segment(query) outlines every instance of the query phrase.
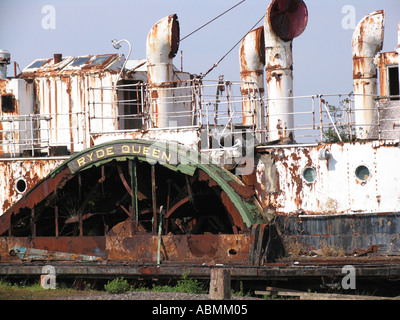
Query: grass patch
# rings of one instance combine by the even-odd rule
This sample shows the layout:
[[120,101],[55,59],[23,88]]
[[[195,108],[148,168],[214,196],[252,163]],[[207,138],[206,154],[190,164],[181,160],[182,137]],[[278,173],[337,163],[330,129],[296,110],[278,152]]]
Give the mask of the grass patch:
[[128,281],[122,278],[117,278],[113,280],[108,282],[104,287],[105,291],[112,294],[125,293],[131,291],[141,291],[164,292],[181,292],[185,293],[206,294],[207,292],[204,288],[204,284],[196,279],[188,279],[188,273],[184,273],[182,276],[182,279],[178,280],[175,285],[153,285],[149,288],[145,287],[134,288],[133,286],[128,283]]
[[[80,289],[77,290],[76,284],[68,285],[62,282],[57,283],[57,288],[54,290],[42,288],[39,281],[31,281],[13,282],[0,279],[0,300],[52,300],[86,296],[90,295],[113,294],[118,294],[136,291],[169,292],[177,292],[197,294],[208,294],[208,282],[189,278],[189,273],[184,273],[180,279],[167,285],[156,285],[154,284],[147,286],[142,283],[136,288],[127,280],[121,277],[109,281],[103,286],[97,288],[98,290],[86,283],[81,284]],[[238,291],[231,290],[233,296],[251,296],[250,292],[245,292],[242,282]]]
[[0,300],[51,300],[60,299],[66,296],[78,296],[87,295],[91,293],[90,291],[79,291],[69,288],[62,284],[57,284],[57,289],[53,290],[49,289],[43,289],[38,281],[31,283],[26,282],[28,281],[15,282],[13,283],[0,278]]

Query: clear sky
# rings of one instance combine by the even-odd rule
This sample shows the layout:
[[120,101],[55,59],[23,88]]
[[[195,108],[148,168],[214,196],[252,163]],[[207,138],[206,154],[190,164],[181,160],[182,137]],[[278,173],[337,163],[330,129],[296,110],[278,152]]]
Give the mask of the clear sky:
[[[65,56],[75,56],[91,54],[120,53],[127,53],[127,46],[123,44],[121,49],[117,51],[111,45],[111,39],[128,39],[132,45],[132,59],[144,59],[146,39],[149,30],[158,20],[173,13],[177,14],[180,22],[181,38],[239,2],[240,0],[77,0],[0,0],[0,49],[10,50],[12,61],[17,61],[22,69],[38,58],[51,58],[54,53],[61,53]],[[351,18],[357,23],[365,15],[376,10],[384,9],[386,13],[384,51],[393,51],[397,46],[397,26],[400,21],[400,0],[305,0],[309,14],[308,25],[304,33],[293,41],[294,63],[294,95],[307,95],[321,93],[348,93],[352,91],[352,65],[351,42],[352,33]],[[246,0],[240,5],[188,38],[181,42],[179,50],[183,52],[183,70],[193,73],[204,73],[238,42],[264,14],[270,2],[269,0]],[[227,80],[239,80],[239,45],[206,78],[217,79],[222,73]],[[48,15],[52,13],[45,9],[47,4],[56,10],[50,21]],[[181,66],[180,53],[173,62],[177,67]],[[9,74],[14,72],[9,67]]]

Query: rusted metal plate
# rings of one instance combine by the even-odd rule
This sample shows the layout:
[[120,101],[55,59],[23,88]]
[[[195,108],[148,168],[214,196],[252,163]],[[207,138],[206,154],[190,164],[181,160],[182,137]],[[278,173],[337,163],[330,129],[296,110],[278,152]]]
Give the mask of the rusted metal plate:
[[[162,263],[167,262],[198,263],[202,264],[207,263],[213,264],[217,263],[234,264],[248,264],[249,235],[167,235],[161,237],[161,259]],[[149,262],[157,262],[158,236],[152,235],[134,235],[136,236],[122,238],[114,237],[107,237],[106,248],[108,252],[108,258],[110,261],[115,260],[123,260]]]
[[15,261],[16,256],[25,261],[101,261],[106,260],[110,262],[119,261],[146,263],[156,263],[160,257],[160,263],[185,263],[213,265],[217,264],[240,265],[261,265],[276,258],[276,254],[270,249],[279,250],[274,244],[276,234],[270,233],[271,229],[265,225],[257,227],[255,234],[226,234],[214,235],[210,234],[196,235],[170,235],[161,236],[161,246],[158,245],[160,239],[158,235],[146,234],[138,234],[134,235],[122,234],[117,236],[95,237],[82,236],[72,237],[0,237],[0,254],[2,262]]
[[[13,260],[15,254],[23,260],[60,261],[95,261],[99,260],[143,262],[157,262],[158,246],[158,236],[147,234],[141,235],[125,236],[91,237],[61,237],[55,238],[51,237],[21,238],[12,238],[4,237],[0,238],[1,261]],[[191,263],[199,264],[208,263],[212,265],[219,263],[228,264],[240,264],[247,265],[249,261],[250,235],[244,234],[240,235],[171,235],[161,236],[161,262]]]

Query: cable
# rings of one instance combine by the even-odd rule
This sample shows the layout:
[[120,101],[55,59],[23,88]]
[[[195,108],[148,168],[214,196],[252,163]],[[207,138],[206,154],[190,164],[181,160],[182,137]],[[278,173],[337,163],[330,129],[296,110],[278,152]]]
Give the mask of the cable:
[[216,17],[206,23],[192,32],[181,39],[180,40],[181,43],[182,41],[198,31],[209,24],[217,19],[228,12],[236,7],[245,1],[246,0],[242,0],[242,1],[238,3],[229,9],[225,11]]
[[263,20],[265,15],[263,15],[251,28],[235,45],[216,63],[203,75],[201,75],[201,78],[203,78],[208,74],[216,67],[217,67],[220,62],[238,45],[248,33],[254,29],[258,24],[260,22]]

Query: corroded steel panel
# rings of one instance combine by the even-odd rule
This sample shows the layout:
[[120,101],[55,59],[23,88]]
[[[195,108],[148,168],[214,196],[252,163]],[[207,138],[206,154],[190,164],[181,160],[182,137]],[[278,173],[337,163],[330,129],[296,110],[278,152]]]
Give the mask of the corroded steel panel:
[[400,256],[400,240],[399,236],[400,232],[399,217],[399,213],[372,213],[370,214],[346,214],[327,216],[312,216],[300,215],[281,216],[276,219],[277,224],[282,234],[287,250],[295,254],[316,254],[320,256],[335,256],[344,257],[349,255],[370,253],[372,254],[396,256]]
[[10,160],[0,161],[0,187],[1,191],[0,196],[1,211],[0,215],[6,211],[22,197],[26,192],[37,184],[64,161],[64,159],[23,159],[19,160]]
[[[256,172],[256,189],[260,202],[264,208],[272,207],[277,214],[319,214],[332,215],[343,213],[391,212],[399,208],[400,200],[398,196],[400,191],[397,182],[400,178],[400,174],[395,169],[400,159],[400,149],[397,144],[383,145],[377,142],[355,142],[340,144],[328,144],[311,147],[278,147],[266,149],[271,154],[263,156],[272,160],[274,162],[260,162]],[[331,154],[327,159],[320,156],[325,154]]]

